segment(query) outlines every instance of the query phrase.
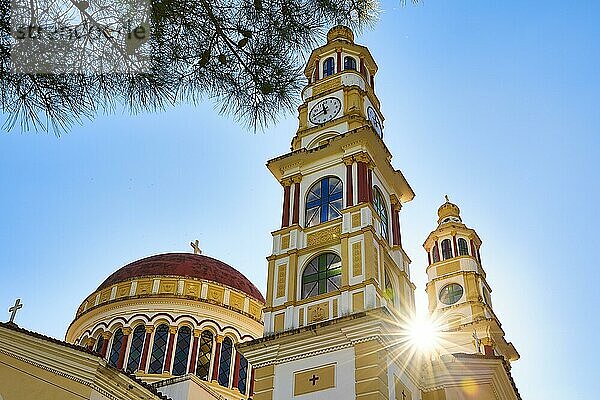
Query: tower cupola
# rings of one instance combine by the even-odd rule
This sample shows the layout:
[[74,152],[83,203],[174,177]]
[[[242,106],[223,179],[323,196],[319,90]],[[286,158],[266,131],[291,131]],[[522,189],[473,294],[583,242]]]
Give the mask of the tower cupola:
[[460,210],[457,205],[450,202],[448,197],[446,194],[445,199],[446,199],[445,203],[440,206],[438,210],[438,224],[441,224],[451,222],[458,222],[458,223],[462,222],[460,216]]

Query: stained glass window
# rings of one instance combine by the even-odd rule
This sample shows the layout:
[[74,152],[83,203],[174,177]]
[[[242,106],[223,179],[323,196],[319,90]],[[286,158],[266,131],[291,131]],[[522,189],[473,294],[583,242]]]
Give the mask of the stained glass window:
[[221,351],[219,363],[219,367],[218,382],[221,386],[228,387],[231,369],[231,362],[233,351],[233,345],[232,341],[229,337],[225,337],[221,345]]
[[116,330],[113,336],[113,340],[109,358],[108,357],[108,362],[111,366],[115,367],[118,361],[121,348],[123,345],[123,332],[120,328]]
[[308,227],[340,217],[342,208],[343,186],[341,180],[335,177],[326,177],[317,182],[309,189],[306,201],[306,226]]
[[174,357],[172,373],[174,375],[183,375],[187,373],[187,364],[189,351],[190,347],[191,333],[191,329],[187,326],[183,326],[178,330],[178,334],[175,349],[175,357]]
[[463,238],[459,238],[458,241],[458,245],[459,255],[463,256],[464,255],[468,255],[468,246],[466,240]]
[[153,374],[161,374],[163,371],[164,360],[165,356],[167,343],[169,335],[169,327],[165,324],[158,327],[155,331],[154,337],[154,341],[149,365],[148,369],[148,373]]
[[239,373],[238,388],[240,392],[240,393],[245,394],[246,390],[247,382],[248,362],[247,361],[243,355],[240,355]]
[[323,78],[332,75],[334,72],[334,61],[333,57],[329,57],[324,61],[323,66]]
[[346,56],[344,59],[344,70],[356,70],[356,59],[350,56]]
[[451,243],[450,239],[444,239],[441,244],[442,248],[442,256],[444,260],[448,259],[453,257],[452,252]]
[[144,325],[139,325],[133,330],[131,343],[129,351],[129,355],[127,364],[126,371],[131,374],[136,372],[140,367],[140,361],[144,343],[145,335],[146,331]]
[[98,353],[101,353],[104,341],[104,337],[100,334],[97,339],[94,351]]
[[380,218],[379,229],[381,236],[388,240],[388,214],[386,204],[384,200],[383,196],[380,190],[376,186],[373,189],[373,205],[377,214]]
[[196,371],[196,375],[201,379],[205,380],[209,380],[211,357],[212,353],[213,341],[213,334],[209,331],[203,331],[200,337],[199,342],[199,348],[197,364]]
[[302,276],[302,298],[307,298],[340,289],[341,283],[341,260],[339,256],[333,253],[323,253],[310,261],[304,270]]
[[452,283],[447,285],[440,291],[439,298],[441,302],[447,305],[450,305],[458,302],[463,295],[463,288],[460,284]]

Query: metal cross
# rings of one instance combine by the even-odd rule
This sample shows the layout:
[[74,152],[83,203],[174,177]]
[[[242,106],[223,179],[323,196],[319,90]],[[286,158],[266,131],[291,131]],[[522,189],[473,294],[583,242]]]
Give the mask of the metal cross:
[[8,322],[13,323],[15,317],[18,310],[22,308],[23,308],[23,304],[20,301],[20,299],[17,299],[15,302],[14,306],[10,307],[8,310],[11,314],[10,321]]
[[311,381],[313,386],[315,386],[317,381],[319,380],[319,377],[313,374],[312,378],[309,378],[309,381]]
[[407,399],[406,398],[406,395],[404,389],[402,392],[403,400]]
[[199,247],[199,240],[197,239],[196,238],[195,242],[190,242],[190,244],[193,249],[194,254],[202,254],[202,252],[200,248]]

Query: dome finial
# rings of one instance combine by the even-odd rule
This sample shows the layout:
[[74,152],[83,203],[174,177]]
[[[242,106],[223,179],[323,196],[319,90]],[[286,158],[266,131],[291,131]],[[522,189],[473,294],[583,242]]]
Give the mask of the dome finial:
[[199,240],[197,239],[196,238],[195,242],[190,242],[190,244],[193,249],[193,253],[199,255],[203,253],[199,247]]
[[446,202],[450,203],[448,202],[450,202],[449,199],[448,195],[446,193],[445,198]]

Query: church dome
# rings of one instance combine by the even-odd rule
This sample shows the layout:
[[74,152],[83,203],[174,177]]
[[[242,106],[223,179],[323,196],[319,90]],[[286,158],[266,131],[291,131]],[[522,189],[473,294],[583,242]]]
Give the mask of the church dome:
[[116,284],[136,278],[160,276],[170,276],[199,279],[219,283],[241,291],[257,300],[264,303],[264,299],[260,291],[241,273],[229,265],[219,260],[207,256],[187,253],[167,253],[147,257],[133,262],[124,266],[112,274],[98,287],[97,292]]
[[450,202],[447,195],[446,198],[446,202],[439,207],[438,212],[438,224],[449,222],[461,222],[460,215],[460,211],[459,207],[455,204]]

